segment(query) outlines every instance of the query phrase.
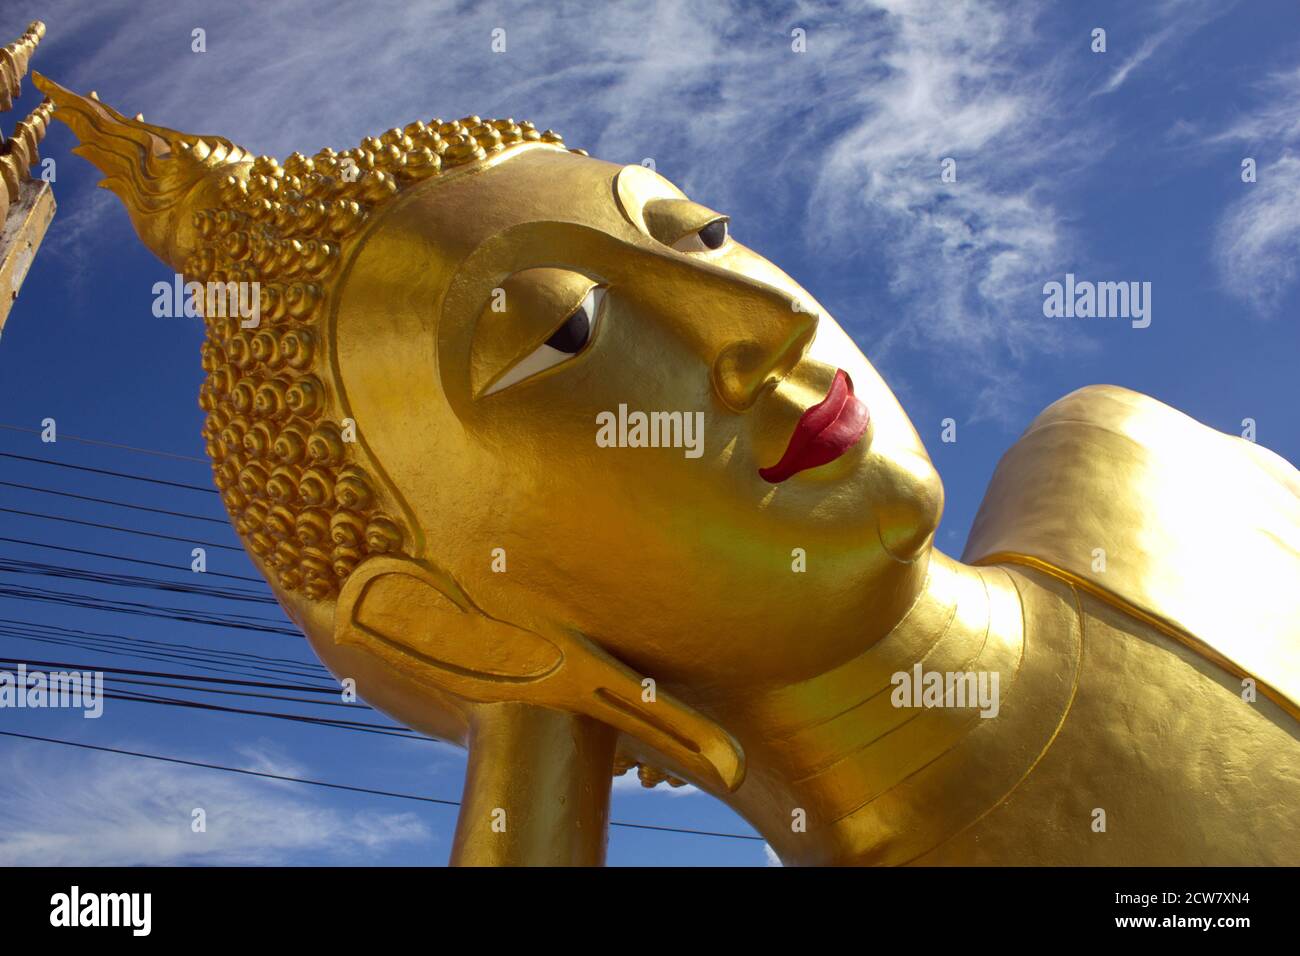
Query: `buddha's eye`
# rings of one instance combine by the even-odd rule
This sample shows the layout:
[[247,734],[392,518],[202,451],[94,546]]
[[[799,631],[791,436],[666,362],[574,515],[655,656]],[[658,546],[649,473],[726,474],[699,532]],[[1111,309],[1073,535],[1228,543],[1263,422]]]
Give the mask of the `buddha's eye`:
[[601,315],[601,306],[605,291],[602,287],[593,287],[580,304],[565,320],[545,342],[525,357],[488,388],[482,395],[489,395],[522,381],[571,358],[579,353],[587,346],[594,334]]
[[687,234],[673,243],[672,247],[678,251],[685,252],[704,252],[719,249],[726,243],[728,236],[728,222],[726,218],[718,218],[699,229]]
[[593,288],[581,304],[543,345],[567,355],[573,355],[580,351],[589,340],[594,321],[595,312],[598,305],[599,288]]
[[[654,239],[680,252],[689,253],[703,253],[718,250],[728,243],[729,221],[727,216],[683,197],[660,197],[646,199],[640,211],[640,218],[645,232]],[[633,166],[623,172],[633,172]]]

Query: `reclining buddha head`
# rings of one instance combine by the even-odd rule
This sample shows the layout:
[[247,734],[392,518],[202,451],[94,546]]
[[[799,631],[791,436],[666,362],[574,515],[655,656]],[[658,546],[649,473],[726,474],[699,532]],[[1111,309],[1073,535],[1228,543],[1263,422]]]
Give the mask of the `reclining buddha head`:
[[[702,765],[672,750],[689,732],[674,721],[711,698],[819,674],[886,634],[919,593],[943,492],[918,436],[890,390],[832,317],[781,270],[731,236],[732,223],[647,167],[614,165],[566,148],[558,135],[507,119],[414,123],[340,153],[256,158],[221,137],[195,137],[130,119],[41,79],[86,156],[103,169],[147,245],[191,281],[259,283],[260,322],[207,313],[201,400],[216,484],[244,543],[282,602],[338,676],[355,676],[366,697],[412,725],[456,740],[475,701],[519,699],[593,715],[662,749],[688,771],[720,764],[706,742]],[[646,675],[662,685],[669,705],[648,716],[637,693]],[[734,786],[738,767],[720,772]]]

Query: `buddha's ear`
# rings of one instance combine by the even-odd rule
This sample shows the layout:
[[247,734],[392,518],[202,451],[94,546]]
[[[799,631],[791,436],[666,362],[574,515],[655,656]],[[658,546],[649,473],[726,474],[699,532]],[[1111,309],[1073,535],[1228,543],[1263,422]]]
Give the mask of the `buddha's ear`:
[[671,758],[696,777],[728,791],[738,787],[744,775],[743,755],[738,743],[717,724],[661,690],[645,701],[641,677],[579,633],[557,630],[544,635],[492,618],[479,608],[449,575],[424,562],[394,557],[372,557],[349,574],[335,609],[335,641],[363,647],[400,671],[424,683],[468,700],[482,702],[518,701],[581,714],[603,722],[638,739]]

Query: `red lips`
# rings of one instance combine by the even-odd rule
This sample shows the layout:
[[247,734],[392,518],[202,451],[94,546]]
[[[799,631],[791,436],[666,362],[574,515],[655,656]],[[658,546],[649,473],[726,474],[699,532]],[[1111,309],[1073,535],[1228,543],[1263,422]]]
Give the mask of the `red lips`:
[[771,467],[758,469],[760,477],[773,484],[782,482],[798,472],[828,463],[838,458],[862,437],[871,421],[868,409],[853,393],[852,383],[846,372],[838,369],[827,395],[821,402],[807,409],[801,417],[779,462]]

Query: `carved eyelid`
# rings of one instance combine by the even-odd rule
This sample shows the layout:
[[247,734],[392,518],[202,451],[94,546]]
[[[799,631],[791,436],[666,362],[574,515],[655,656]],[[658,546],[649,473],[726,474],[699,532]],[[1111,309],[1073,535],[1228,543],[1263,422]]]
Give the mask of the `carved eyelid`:
[[637,165],[628,165],[621,169],[615,179],[615,194],[620,210],[626,219],[643,234],[653,237],[645,217],[646,207],[653,202],[666,199],[689,200],[677,187],[650,169]]
[[[602,285],[597,279],[575,271],[552,267],[537,267],[516,272],[503,281],[498,288],[484,305],[474,332],[471,350],[471,392],[476,398],[550,337],[583,302],[592,289]],[[492,307],[498,301],[504,308],[498,311]]]
[[717,221],[730,221],[728,217],[690,199],[669,181],[647,167],[629,165],[620,170],[615,179],[615,194],[621,211],[626,219],[645,235],[667,246],[672,246],[684,237]]
[[730,222],[728,217],[691,200],[681,199],[659,199],[648,202],[643,213],[650,236],[669,246],[717,221]]

